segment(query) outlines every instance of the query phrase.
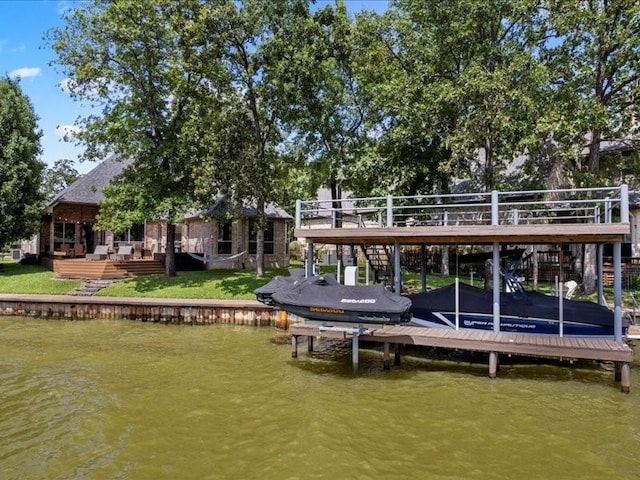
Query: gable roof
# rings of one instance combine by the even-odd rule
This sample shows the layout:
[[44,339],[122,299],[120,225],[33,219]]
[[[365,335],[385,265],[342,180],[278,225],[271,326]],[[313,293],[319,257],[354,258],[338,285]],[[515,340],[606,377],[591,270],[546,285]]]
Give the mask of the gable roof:
[[[229,213],[230,208],[224,195],[219,195],[214,200],[213,205],[208,208],[208,209],[197,212],[191,215],[186,215],[186,218],[207,217],[219,217],[224,216]],[[265,214],[267,218],[273,218],[292,219],[293,217],[274,203],[270,203],[265,206]],[[257,208],[254,202],[243,206],[241,214],[245,217],[250,218],[256,217],[257,213]]]
[[106,186],[127,167],[132,163],[132,159],[125,159],[114,154],[99,164],[93,169],[78,179],[57,195],[47,204],[47,208],[50,209],[61,203],[95,204],[99,204],[105,199],[102,190]]

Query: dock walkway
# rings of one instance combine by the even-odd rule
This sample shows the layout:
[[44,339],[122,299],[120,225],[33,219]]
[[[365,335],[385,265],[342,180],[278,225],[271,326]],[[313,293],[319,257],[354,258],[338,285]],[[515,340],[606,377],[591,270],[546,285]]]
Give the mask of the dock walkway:
[[[578,337],[563,337],[552,335],[537,335],[464,329],[458,330],[393,325],[365,330],[361,333],[356,333],[354,329],[328,329],[308,324],[295,324],[290,327],[290,332],[293,338],[292,345],[292,357],[297,357],[297,337],[304,336],[310,337],[347,339],[351,338],[357,350],[358,340],[385,343],[385,366],[388,366],[388,344],[407,344],[469,351],[486,352],[495,355],[496,362],[493,366],[490,356],[489,376],[493,378],[497,375],[497,354],[507,354],[522,355],[566,360],[575,359],[585,359],[601,361],[611,361],[616,363],[616,380],[621,381],[621,390],[627,394],[630,389],[630,380],[629,363],[633,361],[634,350],[625,343],[607,339]],[[357,368],[357,351],[354,352],[354,368]]]

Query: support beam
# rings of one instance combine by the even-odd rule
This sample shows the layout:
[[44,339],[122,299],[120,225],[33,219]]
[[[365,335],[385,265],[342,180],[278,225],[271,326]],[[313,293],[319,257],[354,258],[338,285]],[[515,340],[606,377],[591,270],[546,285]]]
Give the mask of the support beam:
[[421,245],[421,291],[424,292],[427,290],[427,266],[426,249],[426,245]]
[[292,334],[291,339],[291,347],[292,345],[291,356],[293,358],[297,358],[298,356],[298,336]]
[[312,336],[308,336],[307,339],[307,348],[309,353],[312,353],[314,350],[314,337]]
[[597,300],[598,304],[603,305],[605,304],[604,293],[604,269],[603,265],[604,259],[604,244],[598,244],[597,247]]
[[621,367],[621,393],[630,393],[630,368],[629,363],[623,363]]
[[622,342],[622,290],[621,277],[622,273],[621,260],[621,242],[615,242],[613,246],[613,254],[614,280],[613,284],[614,294],[614,339],[619,342]]
[[394,365],[396,366],[400,366],[401,362],[401,357],[400,344],[395,344],[394,347]]
[[494,380],[497,376],[498,364],[498,353],[496,352],[490,352],[489,355],[489,377]]
[[352,359],[353,373],[357,372],[358,368],[359,358],[359,333],[354,332],[352,336]]
[[394,247],[394,293],[399,296],[402,292],[401,291],[402,284],[401,279],[401,274],[400,267],[401,269],[400,254],[400,245],[396,240]]
[[499,243],[495,242],[493,244],[493,271],[492,269],[493,277],[493,332],[500,332],[500,266]]
[[385,370],[389,370],[390,368],[390,346],[389,342],[384,342],[383,349],[383,369]]

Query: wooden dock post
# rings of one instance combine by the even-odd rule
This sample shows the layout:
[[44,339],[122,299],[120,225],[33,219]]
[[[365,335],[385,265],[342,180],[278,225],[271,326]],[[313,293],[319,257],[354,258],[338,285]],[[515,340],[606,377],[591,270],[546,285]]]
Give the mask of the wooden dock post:
[[314,350],[314,337],[312,336],[308,336],[307,339],[307,348],[309,353],[312,353]]
[[401,362],[401,356],[400,345],[401,344],[398,343],[394,344],[394,365],[396,366],[400,366]]
[[291,343],[292,349],[291,354],[292,358],[297,358],[298,356],[298,338],[296,335],[292,335],[291,338]]
[[389,370],[390,368],[390,346],[389,342],[384,342],[383,357],[383,369],[385,370]]
[[356,373],[358,369],[358,363],[359,337],[359,333],[355,331],[352,335],[352,356],[353,372]]
[[626,394],[630,393],[630,368],[629,363],[624,362],[621,366],[621,392]]
[[497,374],[498,366],[498,356],[497,352],[490,352],[489,355],[489,377],[492,379],[496,378]]

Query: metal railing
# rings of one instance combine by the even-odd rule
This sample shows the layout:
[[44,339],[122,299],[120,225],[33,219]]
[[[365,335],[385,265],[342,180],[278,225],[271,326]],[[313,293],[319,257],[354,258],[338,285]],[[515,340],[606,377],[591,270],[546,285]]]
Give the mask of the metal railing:
[[296,228],[306,228],[321,227],[325,228],[374,226],[383,227],[478,225],[508,225],[554,223],[629,223],[629,205],[627,184],[615,187],[497,192],[462,194],[406,196],[395,196],[322,200],[296,201]]

